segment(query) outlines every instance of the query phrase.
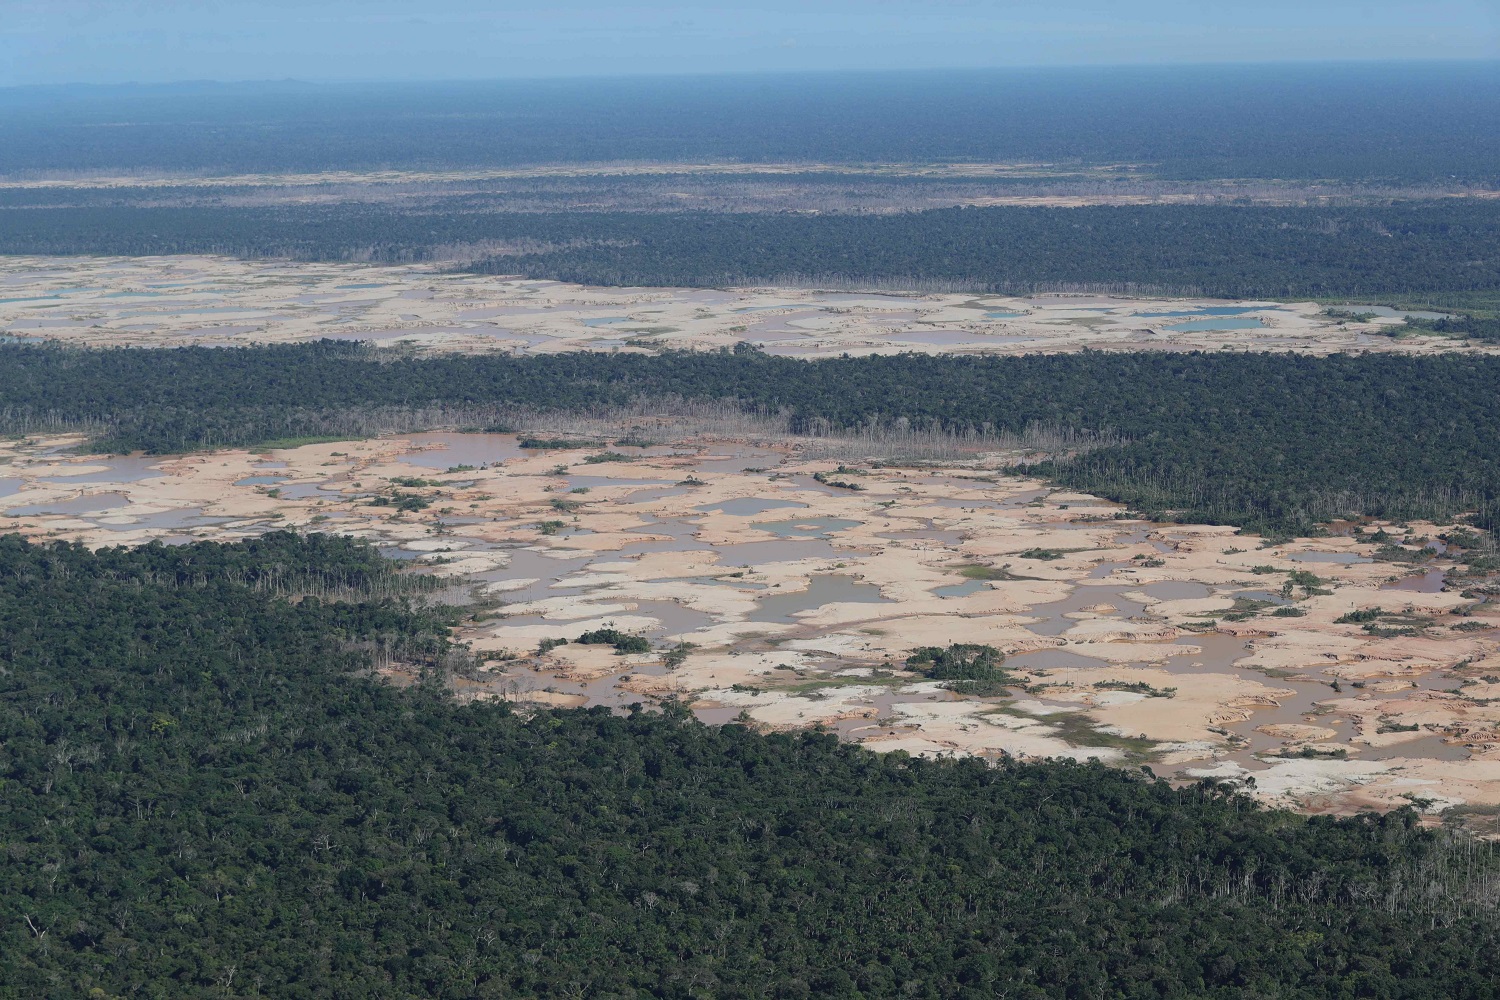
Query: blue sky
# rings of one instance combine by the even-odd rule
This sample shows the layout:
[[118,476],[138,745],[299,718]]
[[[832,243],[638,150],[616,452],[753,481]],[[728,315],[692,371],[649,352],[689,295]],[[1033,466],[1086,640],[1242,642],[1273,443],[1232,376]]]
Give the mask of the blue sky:
[[611,3],[600,0],[358,0],[0,0],[0,84],[198,80],[425,80],[598,75],[768,71],[1395,59],[1500,59],[1500,0],[1235,0],[926,0],[767,0],[754,4]]

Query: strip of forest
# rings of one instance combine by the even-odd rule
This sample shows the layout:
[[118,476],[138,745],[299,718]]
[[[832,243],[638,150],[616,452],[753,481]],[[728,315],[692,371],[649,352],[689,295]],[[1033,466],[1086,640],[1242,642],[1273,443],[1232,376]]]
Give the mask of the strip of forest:
[[[1339,820],[1265,810],[1227,783],[1176,788],[1141,771],[1062,762],[1025,765],[873,754],[821,733],[760,735],[742,726],[704,727],[684,709],[517,711],[503,703],[455,704],[443,682],[464,657],[433,615],[379,594],[396,569],[361,542],[277,532],[248,543],[101,549],[0,538],[0,836],[7,858],[0,870],[0,999],[78,996],[337,998],[891,996],[930,998],[1356,996],[1493,1000],[1500,856],[1462,835],[1421,828],[1411,810]],[[397,664],[421,679],[401,690],[375,676],[377,663]]]
[[[418,211],[377,204],[289,205],[265,208],[99,206],[0,210],[0,254],[122,255],[205,254],[329,261],[419,262],[453,260],[470,271],[620,286],[824,285],[1013,293],[1078,288],[1239,298],[1370,298],[1500,291],[1500,201],[1454,200],[1343,208],[1194,206],[953,208],[885,215],[768,213],[480,212],[458,199]],[[514,247],[501,256],[485,256],[485,247]]]
[[674,352],[659,356],[587,353],[527,357],[426,355],[325,342],[235,349],[80,350],[28,345],[0,347],[0,431],[22,434],[73,428],[90,432],[96,449],[169,453],[314,436],[361,436],[442,426],[484,428],[521,412],[588,411],[677,400],[717,400],[753,411],[785,414],[793,432],[814,433],[875,427],[927,428],[962,437],[1046,427],[1113,442],[1078,454],[1038,459],[1029,470],[1065,485],[1124,503],[1153,518],[1238,525],[1266,532],[1306,532],[1322,521],[1361,514],[1395,519],[1451,517],[1478,510],[1480,525],[1494,526],[1500,489],[1500,359],[1468,354],[1429,356],[1373,354],[1319,358],[1284,354],[1106,353],[998,358],[910,354],[811,361],[774,357],[744,345],[734,351]]

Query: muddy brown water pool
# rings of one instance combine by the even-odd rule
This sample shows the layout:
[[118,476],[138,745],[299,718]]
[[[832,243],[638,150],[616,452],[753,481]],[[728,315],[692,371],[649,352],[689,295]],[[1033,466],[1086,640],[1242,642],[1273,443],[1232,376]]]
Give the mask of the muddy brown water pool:
[[587,488],[591,490],[613,488],[636,488],[673,486],[678,484],[678,480],[642,478],[638,479],[616,478],[592,475],[571,475],[566,478],[569,488]]
[[877,537],[893,541],[909,542],[924,548],[935,547],[956,547],[962,543],[967,533],[960,530],[930,528],[900,529],[876,533]]
[[1041,649],[1014,655],[1007,660],[1007,665],[1020,669],[1100,668],[1105,665],[1105,661],[1085,656],[1062,649]]
[[105,465],[108,469],[76,475],[69,475],[64,466],[55,472],[39,477],[39,481],[67,485],[101,483],[117,484],[138,482],[146,479],[164,477],[164,473],[158,467],[167,459],[157,456],[143,457],[113,456],[96,462],[91,458],[81,465],[92,466]]
[[1067,617],[1070,613],[1083,612],[1085,608],[1105,604],[1113,606],[1117,611],[1098,614],[1100,618],[1121,619],[1145,615],[1145,606],[1124,596],[1125,591],[1135,591],[1137,587],[1128,585],[1078,586],[1066,598],[1038,605],[1023,613],[1025,617],[1043,619],[1026,626],[1031,632],[1047,636],[1059,636],[1075,626],[1078,620]]
[[774,509],[793,508],[807,508],[807,504],[795,501],[747,497],[700,505],[693,509],[706,512],[716,512],[732,516],[754,516]]
[[1205,585],[1189,582],[1169,581],[1144,585],[1139,590],[1151,597],[1160,600],[1199,599],[1212,596],[1212,590]]
[[1445,569],[1433,569],[1425,572],[1383,584],[1381,589],[1426,593],[1439,593],[1443,591],[1446,573]]
[[806,590],[789,593],[772,593],[758,598],[756,609],[747,617],[747,621],[785,624],[799,622],[798,615],[834,603],[891,604],[874,585],[862,583],[847,575],[818,575],[811,577]]
[[613,501],[617,503],[639,504],[677,496],[685,495],[692,491],[695,487],[687,485],[678,485],[664,488],[651,488],[637,490]]
[[975,593],[989,588],[989,583],[981,580],[971,580],[961,584],[948,585],[935,588],[933,592],[936,596],[944,598],[960,598],[969,596]]
[[1356,564],[1364,564],[1374,561],[1355,553],[1343,552],[1299,552],[1290,554],[1286,557],[1291,561],[1309,563]]
[[783,538],[800,538],[827,539],[834,533],[862,525],[861,521],[835,517],[811,517],[778,521],[751,522],[751,527]]
[[1367,748],[1358,755],[1359,759],[1379,761],[1402,759],[1429,759],[1451,761],[1468,760],[1472,756],[1462,743],[1449,743],[1441,735],[1432,735],[1379,748]]
[[798,561],[806,559],[833,558],[848,554],[855,549],[836,549],[827,539],[805,539],[739,543],[716,547],[720,564],[728,568],[755,567],[773,563]]
[[126,515],[116,519],[93,519],[94,526],[111,531],[129,531],[143,529],[187,530],[229,523],[235,518],[204,516],[201,508],[193,507],[135,516]]
[[562,596],[581,592],[582,588],[559,586],[563,579],[582,570],[593,558],[590,553],[560,558],[533,549],[513,548],[508,551],[508,563],[504,567],[476,574],[474,579],[487,583],[517,580],[536,580],[520,590],[508,591],[500,595],[508,602],[519,602],[533,600],[548,596]]
[[407,437],[414,445],[431,449],[402,455],[399,459],[402,463],[428,469],[444,470],[461,465],[479,466],[493,464],[520,457],[528,452],[520,448],[517,436],[508,434],[432,433],[411,435]]
[[6,511],[7,516],[27,516],[47,514],[86,514],[128,506],[130,501],[127,496],[117,493],[100,493],[80,496],[66,500],[46,501],[35,504],[18,507]]
[[718,456],[700,459],[696,465],[697,471],[716,473],[742,473],[749,469],[772,468],[785,461],[785,456],[779,452],[765,449],[753,449],[739,450],[732,456]]

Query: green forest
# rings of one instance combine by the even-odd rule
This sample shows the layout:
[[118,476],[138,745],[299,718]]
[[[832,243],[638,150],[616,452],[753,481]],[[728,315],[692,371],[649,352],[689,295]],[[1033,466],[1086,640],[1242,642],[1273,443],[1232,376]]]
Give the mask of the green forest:
[[1034,471],[1064,484],[1126,503],[1153,517],[1240,525],[1267,531],[1308,531],[1319,521],[1357,513],[1395,518],[1446,517],[1477,508],[1482,526],[1494,526],[1500,489],[1500,359],[1466,354],[1421,357],[1375,354],[1318,358],[1282,354],[1108,353],[1003,358],[905,355],[808,361],[770,356],[743,345],[735,351],[670,353],[659,356],[577,353],[531,357],[402,355],[350,344],[326,343],[234,349],[185,348],[168,351],[78,350],[26,345],[0,347],[0,429],[14,434],[74,426],[92,431],[95,449],[165,453],[314,436],[364,436],[385,430],[445,426],[480,428],[516,410],[592,410],[644,400],[719,400],[791,416],[793,428],[939,427],[958,435],[1048,427],[1112,434],[1124,442],[1035,465]]
[[1088,287],[1239,298],[1391,297],[1500,291],[1500,202],[1461,200],[1347,208],[1206,207],[954,208],[888,215],[761,213],[652,213],[618,212],[506,213],[475,210],[461,203],[415,211],[359,203],[266,208],[92,207],[0,211],[0,253],[142,255],[205,253],[318,260],[419,261],[433,259],[442,247],[511,243],[533,249],[467,265],[471,270],[608,285],[709,286],[767,283],[859,283],[1017,293],[1050,288]]
[[[635,997],[1414,998],[1495,998],[1499,931],[1494,847],[1417,826],[1411,811],[1338,820],[1264,810],[1231,786],[1207,781],[1186,788],[1096,763],[993,764],[874,754],[821,733],[761,735],[739,726],[704,727],[683,708],[517,712],[503,703],[455,704],[444,688],[445,672],[463,657],[434,615],[377,594],[394,569],[360,542],[279,532],[248,543],[98,550],[0,537],[0,844],[0,997],[305,998]],[[376,662],[401,663],[422,679],[399,689],[372,676]]]

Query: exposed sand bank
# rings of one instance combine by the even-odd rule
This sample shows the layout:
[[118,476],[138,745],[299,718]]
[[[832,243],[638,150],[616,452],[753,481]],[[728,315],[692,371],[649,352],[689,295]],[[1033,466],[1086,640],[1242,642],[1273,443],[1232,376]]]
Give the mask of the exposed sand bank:
[[0,259],[0,336],[95,346],[166,346],[286,343],[331,338],[440,351],[542,353],[583,350],[652,353],[667,349],[712,349],[749,341],[774,354],[810,358],[855,354],[1003,354],[1105,350],[1299,351],[1320,354],[1355,351],[1433,352],[1500,349],[1439,336],[1389,336],[1403,321],[1383,314],[1358,322],[1329,315],[1316,303],[1245,302],[1063,294],[1028,296],[838,292],[780,288],[709,289],[595,288],[555,282],[448,273],[434,265],[315,264],[184,256],[148,258],[9,257]]
[[[1151,524],[1126,518],[1114,504],[968,465],[847,471],[863,490],[834,489],[811,478],[832,467],[762,443],[699,440],[648,448],[613,447],[631,460],[583,461],[603,449],[526,451],[505,435],[436,434],[315,445],[260,454],[237,450],[158,459],[69,454],[76,437],[0,444],[0,530],[102,545],[249,537],[281,526],[364,537],[428,570],[463,577],[497,605],[460,630],[487,665],[457,686],[460,695],[567,705],[685,699],[708,721],[740,719],[769,728],[825,725],[875,748],[921,753],[1089,757],[1154,766],[1160,774],[1253,778],[1260,797],[1309,809],[1500,804],[1500,611],[1452,590],[1391,588],[1453,565],[1443,553],[1419,566],[1370,560],[1379,546],[1367,536],[1300,539],[1272,546],[1224,527]],[[913,647],[978,642],[1002,649],[1018,682],[1004,698],[959,697],[904,667]],[[537,656],[538,644],[603,627],[644,634],[655,651],[619,656],[608,646],[563,645]],[[1413,552],[1444,528],[1415,524],[1387,529]],[[1372,623],[1335,620],[1371,608],[1386,616]],[[1291,581],[1294,570],[1316,573],[1315,593]],[[681,642],[691,644],[670,666],[663,654]]]

